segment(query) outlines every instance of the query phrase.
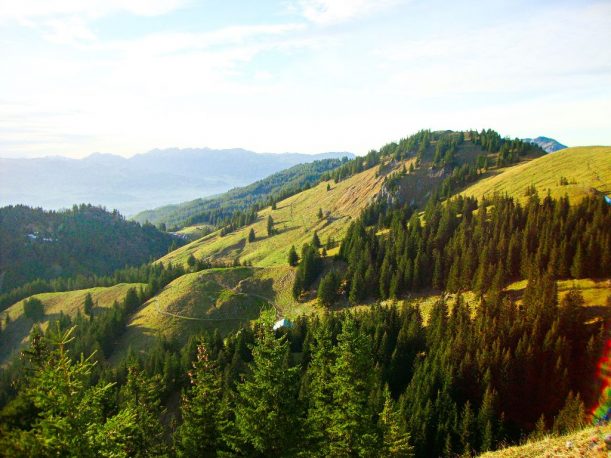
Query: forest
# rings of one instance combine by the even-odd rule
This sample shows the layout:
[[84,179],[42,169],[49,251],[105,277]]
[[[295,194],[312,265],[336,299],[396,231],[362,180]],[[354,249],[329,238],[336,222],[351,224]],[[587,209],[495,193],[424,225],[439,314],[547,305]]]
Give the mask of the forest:
[[128,221],[117,211],[110,212],[95,206],[83,204],[64,211],[51,211],[19,205],[0,208],[0,269],[4,274],[0,292],[7,292],[30,282],[50,280],[57,278],[73,278],[77,276],[106,275],[124,267],[141,265],[168,252],[170,248],[179,246],[182,241],[160,231],[152,225]]

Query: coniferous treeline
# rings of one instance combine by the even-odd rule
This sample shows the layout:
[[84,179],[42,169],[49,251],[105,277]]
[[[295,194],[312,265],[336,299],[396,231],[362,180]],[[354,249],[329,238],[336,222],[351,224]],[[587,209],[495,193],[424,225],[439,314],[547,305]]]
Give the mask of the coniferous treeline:
[[[417,308],[376,307],[358,314],[339,314],[297,320],[292,328],[272,332],[271,316],[222,340],[218,333],[189,341],[183,349],[162,340],[145,355],[130,355],[114,369],[94,371],[76,360],[64,361],[37,336],[26,365],[16,398],[0,414],[1,449],[13,456],[30,452],[97,455],[108,449],[119,450],[126,456],[166,454],[181,456],[451,456],[494,449],[499,443],[514,442],[537,428],[566,432],[584,425],[586,408],[596,397],[591,383],[602,341],[602,326],[583,323],[583,300],[578,292],[571,292],[558,303],[553,277],[532,270],[524,300],[520,306],[501,296],[482,301],[474,315],[459,296],[451,305],[441,300],[432,308],[426,327]],[[48,389],[41,381],[58,383],[60,366],[88,372],[81,385],[73,389],[70,405],[97,390],[107,390],[106,408],[87,418],[73,414],[63,405],[69,401],[60,395],[53,405],[43,402]],[[183,386],[180,422],[165,435],[160,422],[163,398]],[[115,431],[101,442],[98,435],[85,434],[85,441],[71,441],[71,433],[108,428],[111,421]],[[82,348],[67,342],[63,347],[73,355]],[[50,424],[63,424],[60,435],[45,427]],[[64,386],[61,382],[55,392],[61,394]]]
[[[542,200],[534,194],[524,207],[509,197],[496,196],[479,204],[473,199],[460,197],[444,203],[431,201],[422,215],[404,209],[394,210],[383,204],[369,208],[361,218],[350,227],[340,249],[340,255],[348,264],[346,279],[349,283],[350,301],[356,303],[370,297],[385,299],[398,297],[404,293],[430,287],[448,291],[475,290],[479,292],[499,291],[510,281],[527,278],[532,269],[549,273],[555,278],[608,277],[611,271],[611,210],[604,200],[597,197],[588,197],[576,206],[570,206],[567,198],[556,200],[547,197]],[[384,236],[377,235],[382,229],[390,229]]]
[[142,283],[153,284],[161,278],[174,275],[168,272],[171,272],[178,268],[171,265],[166,266],[162,263],[155,264],[149,263],[136,267],[128,267],[117,270],[110,275],[79,275],[72,277],[61,277],[49,280],[39,279],[25,284],[0,295],[0,310],[15,303],[20,300],[33,295],[45,292],[54,292],[69,291],[88,288],[106,286],[112,286],[121,283]]

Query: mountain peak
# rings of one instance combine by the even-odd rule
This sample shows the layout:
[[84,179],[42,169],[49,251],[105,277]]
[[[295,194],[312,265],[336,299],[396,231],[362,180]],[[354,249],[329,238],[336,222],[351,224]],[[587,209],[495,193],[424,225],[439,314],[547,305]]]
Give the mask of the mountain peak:
[[543,136],[539,136],[533,139],[529,138],[525,138],[524,141],[536,144],[540,146],[543,150],[549,153],[557,151],[563,149],[567,148],[567,146],[563,144],[552,138],[547,137]]

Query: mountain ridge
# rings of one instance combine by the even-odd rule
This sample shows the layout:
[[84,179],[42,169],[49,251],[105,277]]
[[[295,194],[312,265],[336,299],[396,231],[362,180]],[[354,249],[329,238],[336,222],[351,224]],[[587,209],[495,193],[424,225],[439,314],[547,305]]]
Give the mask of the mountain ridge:
[[227,149],[194,148],[186,149],[170,148],[154,150],[127,158],[107,153],[94,153],[82,159],[74,159],[61,156],[48,156],[40,158],[0,158],[0,206],[18,204],[55,209],[70,207],[76,202],[84,202],[119,210],[122,214],[130,215],[151,208],[218,194],[238,186],[243,186],[282,170],[298,164],[329,158],[354,157],[350,152],[332,152],[308,155],[299,153],[258,153],[239,148]]

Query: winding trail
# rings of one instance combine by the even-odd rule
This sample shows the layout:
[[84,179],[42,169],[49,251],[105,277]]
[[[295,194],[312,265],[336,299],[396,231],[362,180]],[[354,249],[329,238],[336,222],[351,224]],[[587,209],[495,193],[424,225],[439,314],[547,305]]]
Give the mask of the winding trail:
[[[161,310],[157,301],[155,304],[155,310],[159,313],[163,315],[175,318],[194,321],[211,322],[234,321],[250,321],[246,318],[200,318],[187,316]],[[262,299],[268,304],[272,305],[275,311],[276,315],[276,319],[280,319],[282,316],[281,310],[279,308],[275,303],[264,296],[252,293],[244,293],[256,298]]]

